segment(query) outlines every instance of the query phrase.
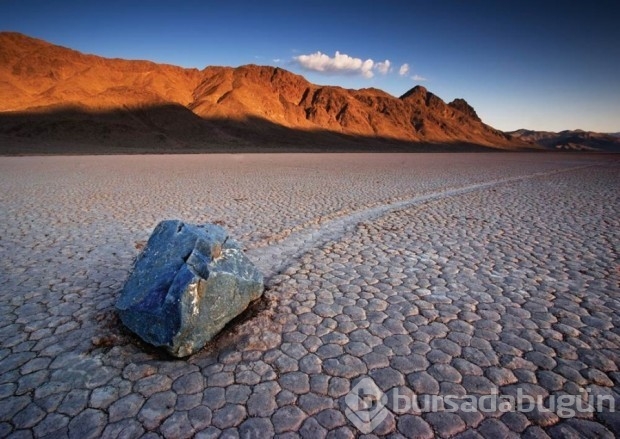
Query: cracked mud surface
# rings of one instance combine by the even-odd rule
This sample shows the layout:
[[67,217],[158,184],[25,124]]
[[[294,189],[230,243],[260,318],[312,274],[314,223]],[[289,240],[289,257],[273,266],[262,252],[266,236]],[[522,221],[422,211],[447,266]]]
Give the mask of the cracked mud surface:
[[[607,156],[529,154],[285,155],[0,158],[0,437],[354,437],[361,434],[345,416],[345,396],[362,378],[369,377],[388,395],[488,395],[495,389],[508,396],[520,391],[547,399],[588,389],[589,394],[606,396],[620,406],[620,219],[620,162]],[[177,361],[143,344],[120,328],[112,307],[136,255],[158,221],[167,218],[219,223],[248,248],[247,254],[269,276],[266,298],[199,354]],[[388,415],[372,434],[381,437],[613,437],[620,434],[620,416],[606,408],[565,419],[550,411],[514,412],[402,413],[388,403]]]

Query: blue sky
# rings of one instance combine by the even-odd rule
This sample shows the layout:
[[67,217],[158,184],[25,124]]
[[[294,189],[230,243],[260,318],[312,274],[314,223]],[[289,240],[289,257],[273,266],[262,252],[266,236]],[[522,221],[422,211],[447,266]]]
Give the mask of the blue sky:
[[[68,1],[0,0],[0,29],[20,32],[85,52],[110,57],[151,60],[190,67],[254,64],[277,65],[303,75],[312,82],[353,88],[376,87],[398,96],[419,83],[448,102],[460,96],[470,103],[486,123],[503,130],[526,128],[542,130],[582,129],[607,132],[620,131],[620,6],[617,1],[476,0],[374,1],[235,1]],[[409,66],[406,74],[399,74],[404,63]]]

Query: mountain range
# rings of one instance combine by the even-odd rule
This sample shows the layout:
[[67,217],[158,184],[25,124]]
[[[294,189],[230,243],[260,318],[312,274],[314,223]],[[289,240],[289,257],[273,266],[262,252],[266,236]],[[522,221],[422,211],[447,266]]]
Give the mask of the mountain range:
[[471,106],[462,98],[448,103],[419,85],[398,98],[375,88],[357,90],[311,84],[303,77],[277,67],[248,65],[235,68],[210,66],[200,70],[150,62],[106,58],[85,54],[17,33],[1,32],[0,40],[0,154],[58,153],[297,151],[448,151],[502,149],[506,150],[539,149],[548,146],[524,132],[504,133],[483,123]]
[[517,138],[529,143],[540,145],[547,149],[571,151],[597,151],[620,152],[620,135],[617,133],[601,133],[579,130],[566,130],[559,132],[535,131],[525,129],[508,132],[513,138]]

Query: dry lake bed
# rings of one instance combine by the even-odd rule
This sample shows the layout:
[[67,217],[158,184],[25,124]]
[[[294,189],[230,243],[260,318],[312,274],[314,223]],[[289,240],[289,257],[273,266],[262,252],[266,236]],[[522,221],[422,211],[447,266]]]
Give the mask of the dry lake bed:
[[[488,154],[327,154],[22,157],[0,157],[0,437],[213,438],[259,437],[350,438],[367,433],[368,437],[550,438],[614,437],[620,434],[620,158],[609,155],[494,153]],[[173,359],[144,344],[121,328],[113,306],[134,259],[158,221],[173,218],[195,223],[214,222],[222,225],[247,248],[247,255],[265,272],[268,288],[264,298],[204,350],[187,359]]]

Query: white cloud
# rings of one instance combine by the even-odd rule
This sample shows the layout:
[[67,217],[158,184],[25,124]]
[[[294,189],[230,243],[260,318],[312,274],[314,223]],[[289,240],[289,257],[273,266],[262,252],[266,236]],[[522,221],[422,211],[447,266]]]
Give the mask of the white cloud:
[[276,58],[272,60],[274,63],[280,63],[282,60],[280,58]]
[[410,69],[409,65],[406,63],[405,63],[400,67],[399,71],[399,75],[402,76],[403,76],[407,75]]
[[384,75],[388,73],[390,70],[391,63],[387,58],[384,62],[380,62],[376,63],[375,68],[378,72]]
[[335,56],[333,58],[319,51],[315,53],[307,55],[300,55],[293,58],[301,66],[306,69],[320,72],[331,73],[337,72],[353,74],[360,74],[365,77],[369,78],[373,76],[372,70],[374,63],[371,59],[363,60],[359,58],[354,58],[348,55],[336,51]]
[[421,76],[416,74],[410,78],[415,81],[424,82],[422,81],[427,81],[427,78]]
[[372,59],[367,59],[367,60],[363,62],[361,66],[360,71],[363,76],[367,78],[370,78],[374,76],[374,74],[372,70],[374,63]]
[[342,73],[347,74],[360,75],[366,78],[372,78],[374,75],[374,70],[382,74],[387,74],[390,70],[391,62],[388,60],[376,63],[371,59],[362,60],[361,58],[355,58],[337,51],[333,57],[331,57],[319,51],[311,54],[295,56],[293,59],[302,67],[309,70],[326,73]]

